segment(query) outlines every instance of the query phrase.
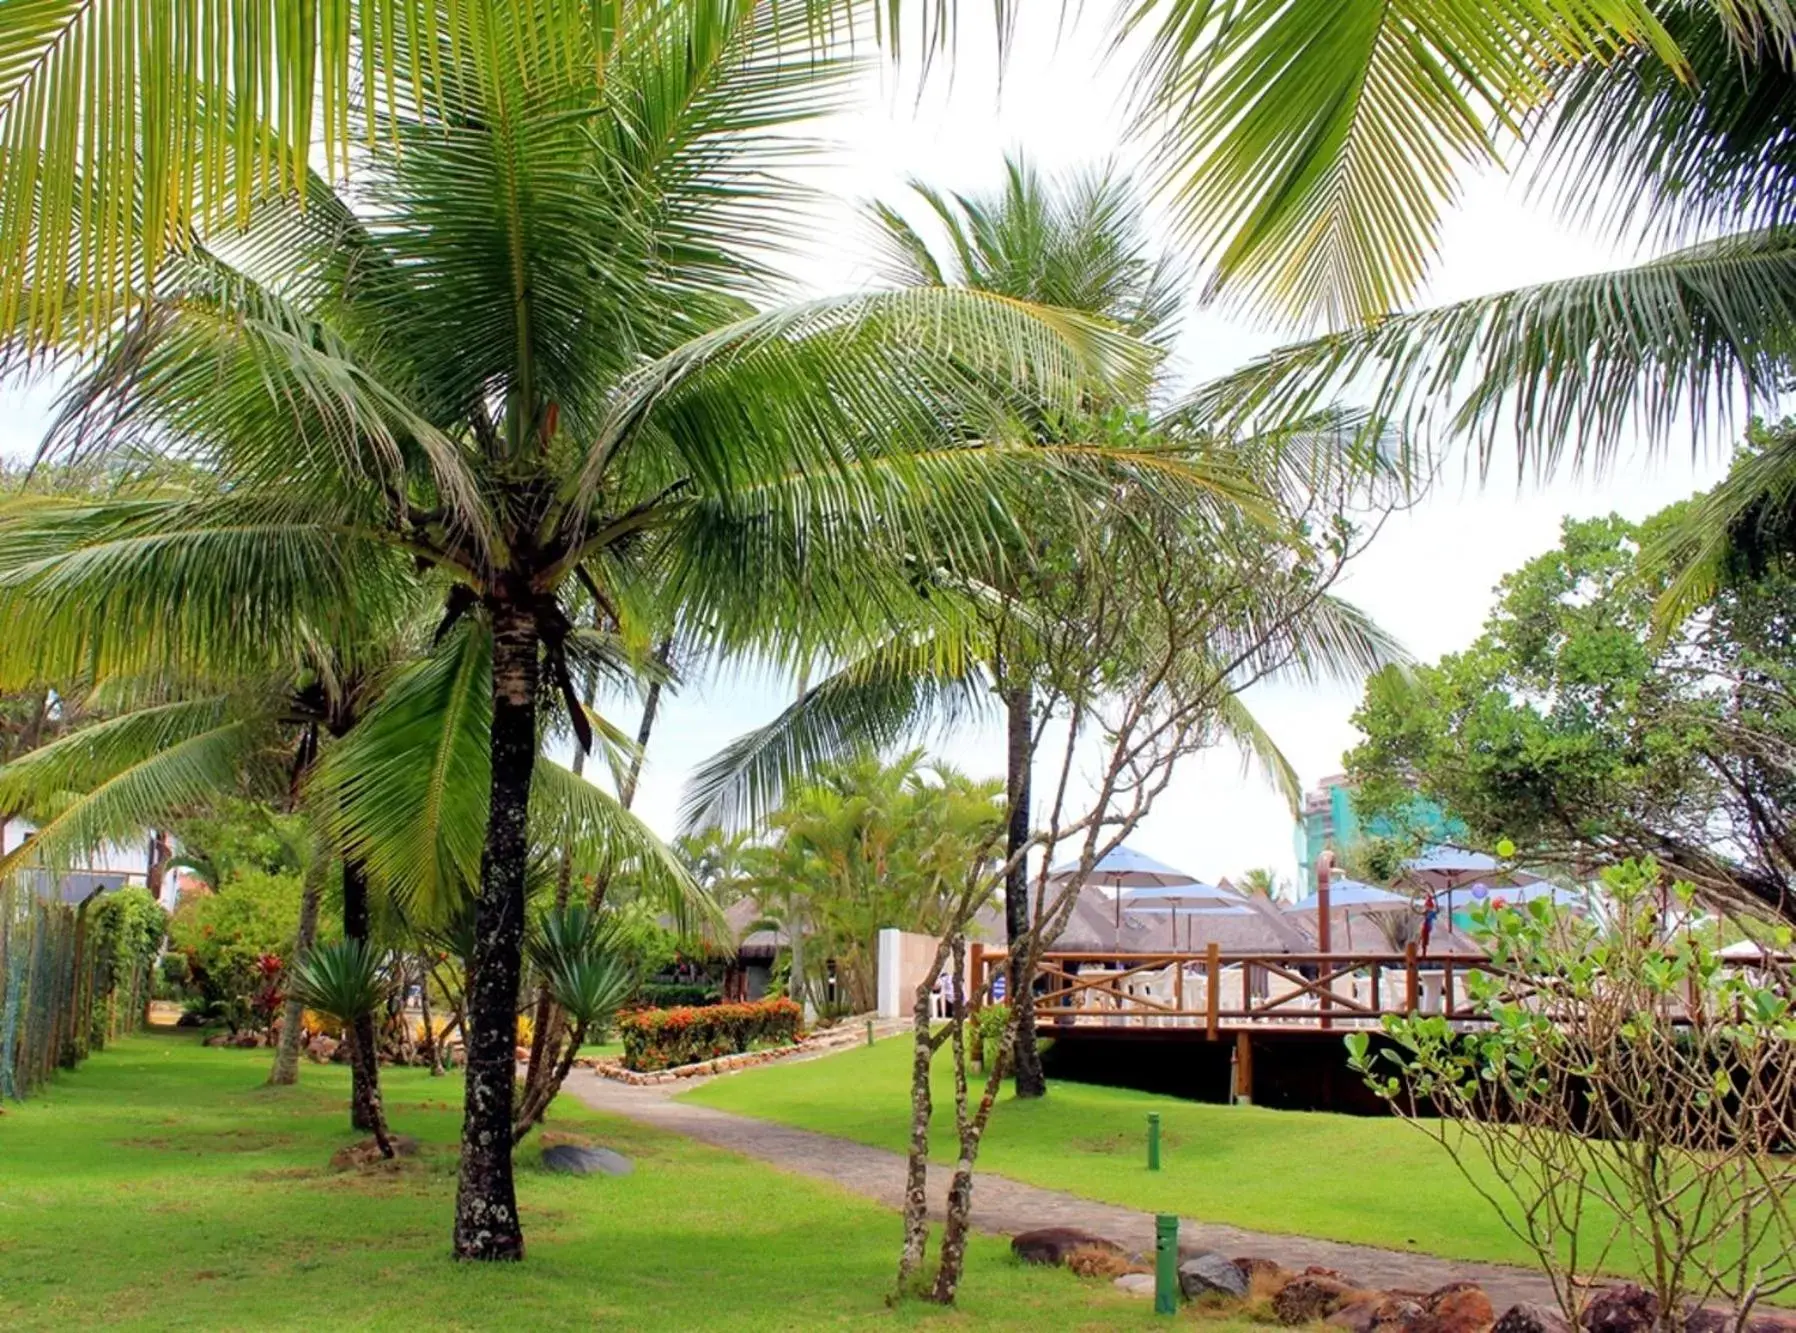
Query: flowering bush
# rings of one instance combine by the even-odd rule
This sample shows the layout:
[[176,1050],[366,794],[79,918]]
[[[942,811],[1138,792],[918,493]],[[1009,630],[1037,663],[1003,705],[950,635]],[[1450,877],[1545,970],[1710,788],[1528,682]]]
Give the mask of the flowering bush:
[[641,1072],[660,1070],[747,1051],[755,1043],[796,1043],[802,1032],[802,1009],[786,996],[757,1002],[634,1011],[623,1015],[618,1024],[623,1043],[625,1068]]

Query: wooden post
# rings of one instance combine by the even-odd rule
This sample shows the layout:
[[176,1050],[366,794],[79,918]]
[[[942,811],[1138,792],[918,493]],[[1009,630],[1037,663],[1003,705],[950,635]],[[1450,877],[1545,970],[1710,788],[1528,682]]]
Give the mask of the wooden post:
[[1444,976],[1442,1013],[1450,1020],[1454,1011],[1454,974],[1450,953],[1443,965]]
[[[1331,878],[1335,863],[1333,850],[1325,850],[1318,859],[1317,876],[1317,898],[1318,918],[1317,939],[1319,952],[1323,957],[1317,972],[1318,978],[1331,971],[1329,963],[1332,952],[1332,887]],[[1332,1028],[1331,1018],[1333,982],[1332,977],[1323,987],[1323,993],[1318,996],[1319,1026],[1324,1029]]]
[[1417,965],[1417,945],[1412,941],[1405,945],[1405,1015],[1413,1015],[1417,1012],[1419,984]]
[[1236,1073],[1234,1093],[1236,1104],[1251,1105],[1253,1100],[1253,1050],[1250,1032],[1244,1029],[1237,1032],[1235,1069]]
[[1206,1026],[1208,1039],[1214,1041],[1219,1037],[1220,981],[1220,945],[1212,940],[1206,949]]
[[1185,1009],[1184,974],[1184,964],[1182,959],[1174,958],[1174,992],[1175,1010],[1182,1014]]

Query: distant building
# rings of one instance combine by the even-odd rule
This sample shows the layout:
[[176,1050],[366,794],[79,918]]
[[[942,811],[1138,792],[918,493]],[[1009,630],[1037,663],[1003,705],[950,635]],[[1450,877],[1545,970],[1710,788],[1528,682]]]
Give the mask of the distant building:
[[1445,842],[1464,837],[1464,827],[1450,817],[1434,802],[1417,795],[1403,827],[1382,816],[1363,820],[1354,807],[1353,788],[1345,773],[1323,777],[1317,788],[1307,793],[1293,834],[1298,870],[1298,893],[1300,897],[1314,889],[1317,866],[1322,853],[1331,848],[1340,856],[1364,838],[1388,837],[1403,832],[1414,832],[1425,842]]

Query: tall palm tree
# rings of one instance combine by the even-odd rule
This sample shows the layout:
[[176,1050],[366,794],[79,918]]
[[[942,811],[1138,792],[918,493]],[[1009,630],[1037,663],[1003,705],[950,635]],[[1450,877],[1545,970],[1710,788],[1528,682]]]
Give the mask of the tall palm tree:
[[[35,597],[111,610],[56,641],[120,660],[184,648],[193,634],[280,641],[297,605],[329,611],[294,572],[304,560],[377,563],[398,553],[444,596],[438,653],[419,674],[418,693],[468,702],[478,745],[443,752],[444,769],[415,777],[443,796],[479,779],[483,831],[450,859],[478,865],[456,1254],[473,1259],[522,1257],[510,1153],[515,1019],[544,697],[560,699],[578,742],[592,741],[574,673],[615,646],[577,627],[577,594],[623,625],[636,605],[671,607],[724,650],[750,645],[778,659],[853,649],[916,601],[915,566],[996,547],[1012,490],[1043,476],[1042,454],[1014,424],[1036,402],[1073,405],[1096,383],[1138,380],[1145,361],[1131,339],[1091,318],[958,291],[899,292],[757,307],[779,285],[765,255],[794,234],[803,200],[776,170],[797,148],[788,130],[841,103],[853,66],[817,49],[801,8],[739,0],[681,0],[620,29],[502,7],[474,11],[474,27],[402,49],[411,66],[340,191],[312,180],[303,211],[277,190],[252,200],[244,235],[222,231],[161,264],[153,293],[93,350],[73,354],[84,374],[67,417],[83,447],[175,449],[217,473],[228,498],[126,556],[19,573],[3,586],[24,615]],[[365,763],[342,779],[354,820],[393,833],[365,838],[371,872],[412,804],[387,794],[407,772]],[[1129,450],[1068,451],[1053,472],[1062,484],[1111,475]],[[228,566],[196,566],[188,556],[231,535]],[[597,825],[616,816],[584,792],[568,806]],[[162,598],[117,592],[130,573]],[[448,881],[431,858],[409,873]]]
[[[1044,494],[1021,517],[1002,566],[955,571],[977,585],[982,613],[969,633],[948,644],[941,635],[898,635],[815,688],[773,723],[739,739],[699,772],[688,796],[687,819],[698,823],[771,811],[785,774],[869,743],[895,744],[926,719],[947,722],[982,706],[981,691],[995,695],[1005,720],[1007,803],[1005,913],[1012,965],[1020,967],[1031,919],[1029,870],[1022,852],[1031,839],[1031,767],[1043,720],[1037,714],[1036,619],[1046,613],[1065,562],[1080,559],[1080,520]],[[951,284],[1021,300],[1045,301],[1107,319],[1155,345],[1170,337],[1183,284],[1175,266],[1152,252],[1136,191],[1112,171],[1096,171],[1057,183],[1045,181],[1022,157],[1007,158],[1002,187],[990,196],[944,195],[922,184],[913,186],[946,239],[937,247],[894,206],[875,207],[887,279],[915,288]],[[1044,447],[1129,434],[1170,456],[1181,456],[1212,484],[1182,496],[1195,527],[1253,526],[1262,545],[1285,540],[1272,516],[1280,501],[1268,490],[1283,468],[1327,472],[1348,462],[1325,418],[1276,442],[1232,450],[1192,433],[1178,413],[1148,415],[1146,396],[1088,395],[1075,413],[1041,414],[1030,425]],[[1323,597],[1308,630],[1339,653],[1330,664],[1349,672],[1382,660],[1390,647],[1348,607]],[[1018,1097],[1039,1097],[1046,1089],[1034,1034],[1032,993],[1015,970],[1006,981],[1020,1018],[1013,1072]],[[1294,807],[1301,793],[1289,765],[1237,696],[1223,712],[1236,740],[1257,757]],[[1193,562],[1217,555],[1192,546]]]

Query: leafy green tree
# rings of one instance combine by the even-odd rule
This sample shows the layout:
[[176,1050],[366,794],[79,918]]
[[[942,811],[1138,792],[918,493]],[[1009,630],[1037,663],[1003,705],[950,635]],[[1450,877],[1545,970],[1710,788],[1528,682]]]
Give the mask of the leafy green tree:
[[1582,880],[1603,866],[1651,854],[1713,903],[1793,918],[1790,810],[1796,794],[1791,702],[1796,675],[1786,628],[1796,610],[1796,580],[1778,571],[1729,587],[1662,637],[1653,633],[1654,604],[1666,575],[1641,553],[1659,530],[1681,522],[1688,506],[1679,504],[1638,526],[1615,517],[1565,523],[1561,545],[1506,578],[1484,632],[1471,647],[1406,676],[1390,671],[1372,679],[1355,720],[1367,739],[1348,756],[1363,810],[1400,819],[1419,790],[1465,823],[1474,842],[1513,841],[1523,861],[1557,866]]
[[[456,1251],[464,1258],[518,1258],[523,1250],[511,1174],[510,1111],[534,787],[571,784],[537,763],[545,697],[559,699],[581,745],[593,739],[573,681],[587,663],[614,664],[633,607],[700,627],[713,644],[794,657],[847,649],[914,593],[912,568],[991,541],[1009,487],[1045,466],[1012,419],[1022,401],[1075,402],[1094,382],[1138,379],[1145,361],[1135,343],[1099,322],[966,292],[904,292],[756,308],[775,283],[764,254],[787,238],[798,197],[774,170],[796,149],[785,130],[841,104],[852,66],[819,49],[801,7],[693,0],[619,27],[481,9],[477,31],[419,49],[406,89],[350,163],[353,191],[311,182],[303,211],[280,189],[252,193],[243,236],[165,259],[148,296],[155,318],[119,325],[82,359],[68,435],[93,448],[172,442],[219,477],[221,498],[139,515],[139,542],[114,559],[17,568],[5,588],[44,652],[82,650],[117,671],[235,641],[247,661],[342,620],[331,593],[355,578],[417,576],[444,598],[436,652],[382,708],[393,739],[464,704],[465,726],[423,766],[412,750],[334,747],[342,836],[374,874],[478,889]],[[418,790],[480,809],[473,824],[437,819],[421,857]],[[576,792],[565,817],[618,829],[615,802]],[[581,606],[607,607],[605,631],[582,631]],[[85,591],[87,618],[72,629],[67,607]],[[1066,455],[1057,474],[1076,476],[1085,455]]]
[[803,900],[803,924],[789,919],[787,927],[807,929],[814,964],[833,961],[854,1013],[874,1009],[878,931],[888,927],[938,935],[947,925],[945,915],[1001,818],[998,783],[971,779],[951,768],[927,763],[922,750],[911,750],[885,762],[871,750],[822,768],[792,792],[768,821],[773,840],[759,855],[761,881],[779,888],[777,896]]

